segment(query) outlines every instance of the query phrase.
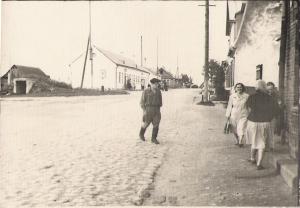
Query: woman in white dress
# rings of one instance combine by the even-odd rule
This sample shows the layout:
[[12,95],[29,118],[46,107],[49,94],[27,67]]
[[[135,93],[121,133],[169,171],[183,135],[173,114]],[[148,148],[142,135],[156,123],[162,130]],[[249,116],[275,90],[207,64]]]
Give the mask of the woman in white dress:
[[237,83],[234,87],[235,92],[231,95],[230,95],[228,104],[226,112],[226,116],[227,118],[230,122],[236,141],[236,145],[240,146],[238,147],[243,147],[244,138],[246,133],[247,118],[249,113],[247,108],[246,106],[246,102],[249,96],[245,91],[245,86],[241,83]]

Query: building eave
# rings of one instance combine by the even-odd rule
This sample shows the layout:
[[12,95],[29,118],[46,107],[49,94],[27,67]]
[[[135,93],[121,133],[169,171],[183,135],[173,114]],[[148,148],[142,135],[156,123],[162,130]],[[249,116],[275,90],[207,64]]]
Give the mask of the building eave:
[[145,71],[138,68],[135,68],[130,66],[119,64],[118,64],[114,62],[115,63],[117,67],[124,67],[132,69],[138,71],[145,73],[150,74],[150,72]]
[[235,46],[237,46],[240,36],[242,30],[244,26],[245,18],[247,13],[248,3],[246,4],[245,2],[242,6],[242,8],[240,12],[243,12],[243,15],[240,26],[237,37],[234,42],[233,47],[236,48],[238,48]]

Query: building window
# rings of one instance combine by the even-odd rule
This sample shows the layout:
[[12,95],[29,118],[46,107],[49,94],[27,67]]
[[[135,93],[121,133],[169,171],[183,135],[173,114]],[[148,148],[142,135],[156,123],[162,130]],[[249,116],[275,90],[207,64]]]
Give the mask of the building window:
[[118,80],[120,84],[121,82],[121,72],[119,72],[119,80]]

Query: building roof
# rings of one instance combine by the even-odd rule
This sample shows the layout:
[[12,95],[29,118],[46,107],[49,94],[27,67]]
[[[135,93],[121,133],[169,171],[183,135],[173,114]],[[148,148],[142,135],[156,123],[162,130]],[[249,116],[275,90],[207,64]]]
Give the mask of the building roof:
[[225,31],[226,36],[229,36],[230,35],[230,31],[232,24],[230,21],[229,10],[228,0],[227,0],[227,4],[226,17],[226,33]]
[[106,57],[114,63],[119,66],[129,67],[130,68],[147,73],[151,73],[147,71],[138,66],[134,61],[128,58],[122,56],[118,54],[111,52],[107,50],[101,49],[95,46],[96,49]]
[[[234,19],[231,19],[230,16],[230,12],[229,7],[228,0],[227,1],[226,18],[226,30],[225,34],[226,36],[230,36],[231,30],[232,27],[235,22],[236,24],[236,17],[239,15],[243,15],[245,10],[246,4],[247,3],[242,3],[241,5],[241,9],[239,11],[235,12],[234,17]],[[238,29],[239,31],[239,28]]]
[[245,26],[244,25],[245,19],[247,14],[248,8],[248,4],[252,2],[247,2],[249,3],[243,3],[241,7],[241,10],[235,14],[235,18],[237,15],[241,15],[242,17],[241,22],[238,28],[237,27],[238,32],[237,30],[237,35],[233,45],[234,45],[234,47],[236,46],[238,41],[240,37],[241,32]]
[[246,6],[246,3],[242,3],[241,8],[238,12],[235,13],[235,18],[238,14],[239,15],[243,14]]
[[155,69],[148,68],[148,67],[141,66],[138,68],[140,68],[149,72],[150,74],[157,75],[157,73]]
[[169,72],[162,68],[160,70],[162,71],[161,76],[162,79],[174,79],[173,75]]
[[34,67],[25,66],[19,65],[14,65],[1,77],[6,77],[11,70],[14,70],[18,77],[29,78],[35,78],[42,77],[46,78],[50,77],[44,73],[40,68]]

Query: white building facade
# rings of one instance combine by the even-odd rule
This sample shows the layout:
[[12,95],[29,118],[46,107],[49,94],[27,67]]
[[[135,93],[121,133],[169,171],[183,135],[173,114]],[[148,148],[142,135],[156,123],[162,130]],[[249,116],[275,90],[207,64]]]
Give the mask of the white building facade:
[[105,90],[116,89],[127,89],[128,83],[129,81],[132,88],[137,90],[144,89],[142,88],[148,85],[150,72],[138,66],[133,61],[122,56],[99,48],[95,48],[96,53],[96,57],[94,58],[93,67],[94,74],[93,75],[93,88],[100,89],[103,87]]
[[279,73],[279,67],[280,41],[279,41],[281,30],[281,17],[282,15],[281,6],[278,2],[264,1],[249,1],[242,4],[239,11],[235,13],[233,18],[229,16],[227,20],[227,34],[229,37],[229,47],[228,62],[230,66],[227,76],[227,88],[239,82],[243,83],[244,85],[253,87],[257,79],[262,79],[267,82],[271,81],[278,87]]

